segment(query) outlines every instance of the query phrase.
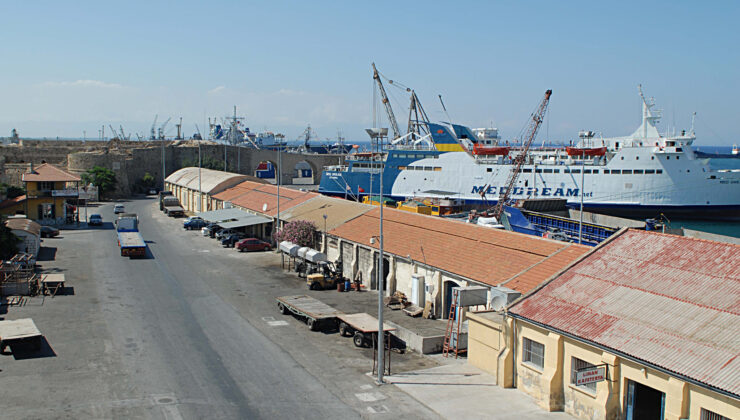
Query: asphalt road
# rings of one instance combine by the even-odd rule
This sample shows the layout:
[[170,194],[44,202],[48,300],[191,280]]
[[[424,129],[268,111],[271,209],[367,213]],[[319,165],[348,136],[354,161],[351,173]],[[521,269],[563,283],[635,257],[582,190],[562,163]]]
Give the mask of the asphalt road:
[[[133,260],[120,257],[112,224],[106,223],[102,228],[62,231],[62,238],[46,239],[44,254],[49,261],[41,261],[44,270],[64,272],[71,287],[68,294],[52,298],[31,298],[25,306],[7,309],[6,319],[32,317],[47,340],[41,354],[13,350],[15,354],[0,356],[0,416],[16,418],[102,418],[125,417],[178,419],[215,418],[433,418],[437,415],[391,384],[376,388],[370,375],[372,351],[355,349],[349,340],[335,334],[311,332],[293,318],[280,316],[275,307],[274,296],[301,293],[303,284],[279,270],[279,258],[270,253],[241,253],[219,247],[215,241],[182,229],[180,220],[169,219],[159,212],[154,199],[125,202],[127,212],[136,212],[140,218],[140,229],[149,247],[149,259]],[[398,368],[416,369],[431,366],[429,360],[406,354],[398,362]],[[107,221],[113,220],[111,204],[95,209]]]

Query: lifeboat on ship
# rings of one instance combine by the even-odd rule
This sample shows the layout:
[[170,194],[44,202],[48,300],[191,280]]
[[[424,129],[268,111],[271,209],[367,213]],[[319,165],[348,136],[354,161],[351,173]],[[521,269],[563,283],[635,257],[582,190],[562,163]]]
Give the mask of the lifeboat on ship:
[[566,147],[566,151],[567,155],[576,157],[581,156],[586,156],[590,157],[603,156],[606,154],[607,148],[605,147],[581,148],[577,147]]
[[506,146],[484,146],[476,144],[473,147],[472,153],[475,155],[486,155],[507,156],[510,151],[510,147]]

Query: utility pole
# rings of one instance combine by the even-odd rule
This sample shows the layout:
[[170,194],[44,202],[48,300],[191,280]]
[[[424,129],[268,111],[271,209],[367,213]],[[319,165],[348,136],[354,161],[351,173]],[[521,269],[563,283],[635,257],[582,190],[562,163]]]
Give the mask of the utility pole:
[[[377,346],[378,356],[377,364],[378,370],[376,383],[381,386],[384,382],[383,380],[384,370],[384,353],[385,349],[384,342],[383,313],[384,282],[385,278],[384,273],[384,255],[383,232],[383,178],[384,166],[382,158],[382,148],[383,138],[387,136],[388,132],[388,128],[371,128],[366,130],[373,142],[379,142],[381,159],[380,166],[380,186],[379,193],[380,207],[379,238],[379,258],[377,275],[378,301],[378,342]],[[370,242],[374,242],[373,237]],[[374,155],[372,159],[374,162]]]

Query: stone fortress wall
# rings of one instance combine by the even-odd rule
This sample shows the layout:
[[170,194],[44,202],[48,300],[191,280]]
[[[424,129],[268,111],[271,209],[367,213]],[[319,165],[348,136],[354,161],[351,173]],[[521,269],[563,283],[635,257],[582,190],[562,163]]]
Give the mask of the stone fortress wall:
[[[21,140],[20,144],[0,146],[0,181],[13,185],[22,186],[21,175],[29,170],[31,164],[36,165],[47,163],[57,165],[79,175],[96,166],[107,167],[116,173],[118,188],[114,195],[121,197],[128,196],[135,192],[136,185],[147,172],[155,178],[157,186],[162,187],[162,144],[157,141],[84,141],[44,140]],[[226,146],[226,158],[229,171],[253,176],[260,162],[270,162],[277,168],[277,151],[256,150],[244,147]],[[281,184],[291,185],[296,165],[302,162],[308,163],[313,172],[313,184],[319,184],[321,171],[324,166],[342,164],[344,160],[343,156],[329,155],[282,153]],[[165,146],[166,176],[183,167],[198,163],[198,150],[197,143],[192,141],[166,141]],[[201,155],[203,160],[209,159],[222,162],[224,158],[224,145],[212,144],[201,144]]]

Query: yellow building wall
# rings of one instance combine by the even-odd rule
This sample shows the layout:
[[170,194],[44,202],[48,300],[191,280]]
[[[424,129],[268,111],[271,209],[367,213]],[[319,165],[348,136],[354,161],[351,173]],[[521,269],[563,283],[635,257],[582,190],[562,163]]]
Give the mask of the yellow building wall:
[[[517,387],[534,397],[538,404],[545,409],[551,411],[561,411],[564,405],[563,396],[563,353],[562,348],[564,339],[560,335],[523,322],[517,322],[517,353],[516,357],[517,381]],[[524,337],[544,345],[544,366],[540,368],[528,362],[524,362],[523,353],[523,341]]]
[[[579,419],[620,419],[623,414],[629,380],[648,386],[665,394],[664,420],[700,419],[703,408],[731,419],[740,419],[740,401],[698,386],[630,360],[624,359],[583,342],[565,337],[516,319],[516,386],[534,398],[539,405],[551,411],[561,410]],[[470,344],[469,361],[488,372],[488,360],[480,360],[488,352],[488,358],[497,341],[504,346],[510,346],[514,343],[509,334],[514,323],[514,319],[508,318],[502,324],[501,338],[497,340],[491,333],[480,330],[484,327],[476,318],[474,314],[469,317]],[[607,380],[598,382],[594,391],[571,384],[571,365],[574,357],[595,365],[607,364]],[[544,367],[539,368],[523,361],[523,340],[524,336],[545,346]],[[506,368],[506,363],[513,364],[511,348],[503,348],[500,352],[497,376],[499,385],[508,386],[509,376],[501,370]]]
[[691,384],[689,384],[689,389],[688,393],[690,402],[689,415],[689,419],[701,419],[701,409],[703,408],[715,413],[734,420],[740,419],[740,401]]
[[497,377],[498,379],[498,362],[499,354],[504,344],[502,333],[503,326],[495,321],[481,316],[475,313],[468,313],[468,362],[472,365],[477,367]]

